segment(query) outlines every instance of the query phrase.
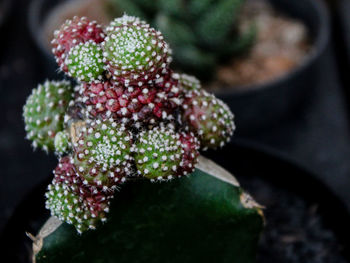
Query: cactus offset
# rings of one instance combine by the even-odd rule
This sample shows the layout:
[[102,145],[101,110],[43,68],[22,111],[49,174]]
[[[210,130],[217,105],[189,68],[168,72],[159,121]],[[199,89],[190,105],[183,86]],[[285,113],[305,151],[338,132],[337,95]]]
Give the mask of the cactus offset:
[[74,163],[77,168],[77,172],[80,176],[85,184],[92,185],[104,188],[105,191],[115,187],[115,185],[124,182],[126,177],[132,174],[132,158],[131,154],[132,140],[132,134],[121,124],[108,120],[102,122],[99,120],[91,122],[81,133],[77,142],[73,144],[74,150]]
[[197,158],[199,154],[200,144],[199,140],[197,138],[193,133],[189,133],[181,132],[180,134],[181,148],[183,152],[181,162],[176,172],[176,176],[181,177],[181,176],[190,174],[195,171],[195,166],[197,163]]
[[102,45],[104,50],[104,56],[107,64],[107,68],[112,74],[113,79],[126,86],[141,86],[150,81],[154,80],[158,74],[165,72],[171,60],[170,50],[161,33],[152,28],[147,24],[136,19],[132,23],[130,17],[125,15],[117,21],[113,21],[110,26],[106,29],[107,35]]
[[215,96],[204,91],[193,91],[188,94],[183,106],[184,110],[183,121],[188,124],[188,129],[198,134],[202,149],[212,148],[214,149],[224,146],[231,138],[235,129],[235,126],[233,120],[234,117],[227,105],[223,102],[215,97]]
[[182,88],[187,92],[196,90],[200,90],[201,89],[201,85],[199,80],[195,77],[190,75],[185,74],[181,74],[179,77],[179,83]]
[[83,180],[77,172],[77,169],[74,163],[74,159],[69,155],[60,158],[58,165],[53,172],[54,176],[54,180],[51,182],[54,184],[63,184],[69,188],[71,192],[72,191],[81,197],[88,202],[92,206],[98,206],[99,201],[109,200],[113,198],[114,191],[112,188],[108,191],[104,191],[102,187],[88,185],[84,184]]
[[72,98],[72,88],[68,82],[63,81],[59,82],[53,81],[46,81],[43,85],[39,85],[36,89],[33,89],[32,93],[28,98],[24,107],[24,113],[23,113],[25,124],[25,128],[27,132],[27,138],[33,141],[34,148],[39,147],[43,148],[45,151],[54,150],[54,142],[56,133],[63,130],[63,123],[66,110]]
[[183,153],[181,147],[180,135],[171,129],[169,129],[162,127],[155,127],[153,129],[141,132],[138,136],[138,140],[136,144],[136,148],[135,161],[138,174],[150,179],[154,180],[171,179],[175,177],[175,174],[179,167]]
[[81,43],[71,48],[68,54],[66,63],[68,68],[68,73],[71,77],[75,77],[80,81],[85,81],[90,82],[100,80],[100,82],[103,78],[103,74],[105,66],[103,62],[103,53],[101,47],[97,44],[91,40],[84,43]]
[[[46,208],[50,210],[52,215],[58,217],[59,219],[75,226],[79,234],[89,229],[95,229],[98,223],[106,221],[106,214],[109,210],[109,203],[108,199],[104,199],[102,203],[101,200],[95,201],[85,199],[65,185],[61,184],[54,183],[48,186],[48,190],[46,194],[47,201],[46,202]],[[99,201],[99,208],[97,211],[95,203]]]

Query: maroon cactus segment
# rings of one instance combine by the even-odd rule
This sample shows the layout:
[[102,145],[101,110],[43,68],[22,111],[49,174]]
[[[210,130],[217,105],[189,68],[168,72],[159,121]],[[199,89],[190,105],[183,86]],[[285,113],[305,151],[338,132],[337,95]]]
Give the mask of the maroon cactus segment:
[[178,81],[171,79],[160,79],[163,80],[153,85],[146,85],[139,87],[131,87],[126,88],[110,81],[99,83],[85,83],[81,85],[78,100],[82,101],[86,106],[87,111],[93,118],[121,120],[128,123],[140,123],[142,124],[155,123],[160,120],[169,120],[174,119],[173,113],[179,108],[182,102],[182,95],[181,90],[177,87]]
[[56,168],[55,168],[53,172],[54,174],[54,180],[58,183],[62,183],[67,185],[68,186],[78,185],[82,183],[79,177],[76,172],[73,160],[70,156],[65,156],[60,159],[58,164]]
[[71,20],[68,20],[62,25],[60,29],[55,31],[53,40],[51,41],[53,54],[55,55],[56,61],[60,67],[64,72],[68,72],[68,68],[65,62],[69,51],[73,47],[81,43],[84,43],[91,40],[96,43],[101,43],[104,39],[105,35],[100,25],[98,25],[96,21],[90,21],[85,17],[75,17]]
[[233,120],[234,116],[226,104],[215,97],[215,96],[204,91],[195,90],[187,94],[183,107],[183,122],[188,124],[188,129],[198,135],[201,145],[202,150],[206,150],[208,148],[215,148],[224,146],[232,137],[235,127]]
[[199,140],[196,138],[194,134],[190,132],[188,133],[184,132],[180,133],[180,139],[182,147],[183,152],[182,156],[182,160],[178,169],[175,176],[179,177],[190,174],[195,171],[195,166],[197,162],[197,159],[199,155],[199,151],[200,145]]
[[85,199],[90,200],[95,200],[96,203],[99,200],[104,201],[102,200],[114,198],[113,197],[114,192],[112,188],[108,191],[106,191],[101,187],[85,184],[84,184],[82,179],[76,171],[76,168],[74,164],[74,159],[69,155],[61,158],[57,166],[54,170],[54,178],[53,182],[57,184],[64,184],[77,194]]

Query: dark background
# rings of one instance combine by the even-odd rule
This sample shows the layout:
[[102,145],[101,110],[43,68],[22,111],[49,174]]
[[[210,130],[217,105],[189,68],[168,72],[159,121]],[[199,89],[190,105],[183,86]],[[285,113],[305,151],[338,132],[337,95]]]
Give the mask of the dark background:
[[[312,102],[284,122],[275,127],[272,132],[264,133],[250,137],[234,137],[236,142],[253,146],[278,155],[295,163],[312,172],[330,187],[333,192],[340,197],[350,210],[350,134],[348,113],[349,109],[350,80],[350,1],[346,0],[338,1],[329,1],[332,18],[332,40],[326,54],[322,60],[322,69],[318,76],[318,82]],[[26,98],[37,84],[49,77],[55,76],[55,72],[49,72],[44,57],[32,40],[28,28],[28,0],[11,1],[11,7],[4,24],[0,25],[0,141],[0,233],[16,206],[27,193],[36,185],[51,176],[51,170],[56,166],[56,159],[54,155],[48,155],[39,150],[34,153],[28,141],[24,139],[25,135],[22,114],[22,109]],[[32,204],[35,206],[44,204]]]

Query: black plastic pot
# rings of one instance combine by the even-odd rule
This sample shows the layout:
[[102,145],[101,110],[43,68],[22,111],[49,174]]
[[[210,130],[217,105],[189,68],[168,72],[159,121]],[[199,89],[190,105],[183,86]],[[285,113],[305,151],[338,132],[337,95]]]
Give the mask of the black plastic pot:
[[313,95],[318,76],[320,74],[327,74],[322,72],[321,61],[329,42],[330,28],[328,11],[322,1],[308,0],[269,0],[276,9],[289,16],[300,20],[307,26],[313,46],[312,50],[301,65],[283,76],[265,84],[249,86],[240,88],[241,92],[234,89],[226,88],[229,91],[216,94],[227,103],[235,114],[237,127],[237,135],[242,136],[258,134],[263,130],[267,130],[272,129],[282,121],[287,120],[294,114],[298,114],[298,110],[308,104],[309,101],[313,99]]
[[[248,145],[244,142],[240,141],[231,146],[224,148],[220,155],[212,154],[215,158],[239,179],[244,188],[248,189],[256,197],[258,202],[268,205],[265,211],[267,226],[260,245],[259,263],[284,262],[306,262],[311,263],[320,262],[335,262],[340,263],[349,262],[350,237],[348,234],[350,230],[349,222],[350,215],[340,200],[311,174],[286,160],[263,152],[254,145]],[[1,258],[11,258],[10,262],[30,263],[31,241],[25,236],[25,231],[35,234],[49,215],[48,211],[44,207],[44,194],[48,181],[39,185],[28,195],[18,207],[8,223],[0,240],[0,246],[3,250]],[[290,231],[297,233],[302,232],[300,241],[290,241],[280,246],[284,252],[277,250],[273,244],[280,242],[278,238],[286,236],[288,239]],[[317,207],[317,217],[309,221],[307,216],[313,207]],[[326,254],[332,261],[324,261],[327,258],[317,255],[311,255],[312,252],[317,252],[326,247],[322,254]],[[303,218],[306,214],[306,220],[304,224],[294,223],[294,218]],[[285,211],[292,205],[297,213],[290,217],[290,212]],[[265,202],[272,199],[277,201],[277,206],[271,206]],[[322,225],[322,228],[313,227],[314,224]],[[337,247],[332,246],[335,241]],[[323,261],[316,261],[321,257]],[[292,222],[288,227],[287,222]],[[299,200],[296,204],[293,200]],[[276,218],[276,214],[282,216]],[[306,257],[308,260],[300,260]],[[297,226],[296,232],[293,229]]]
[[[229,105],[235,114],[237,127],[237,135],[242,136],[254,134],[258,134],[263,130],[269,130],[275,125],[284,120],[288,120],[291,114],[295,114],[297,110],[303,107],[313,96],[313,92],[318,74],[322,74],[322,70],[320,62],[329,42],[329,20],[328,13],[322,1],[308,0],[269,0],[276,9],[290,16],[298,19],[304,22],[308,29],[310,37],[312,41],[313,47],[303,63],[298,67],[285,75],[265,84],[249,86],[240,88],[238,92],[237,89],[226,88],[228,91],[216,94],[221,98]],[[29,12],[29,24],[31,33],[35,41],[45,56],[48,63],[46,70],[49,77],[54,76],[57,66],[55,63],[52,55],[48,50],[44,43],[46,43],[43,34],[43,25],[49,12],[59,5],[68,0],[34,0],[31,5]]]

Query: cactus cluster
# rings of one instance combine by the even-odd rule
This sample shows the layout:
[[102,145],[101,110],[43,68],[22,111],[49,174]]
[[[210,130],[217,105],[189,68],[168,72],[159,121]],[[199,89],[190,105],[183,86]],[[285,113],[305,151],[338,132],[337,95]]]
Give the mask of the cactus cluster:
[[59,157],[59,162],[54,172],[54,178],[48,189],[46,207],[61,220],[74,225],[79,233],[96,228],[99,223],[105,221],[111,200],[121,184],[131,178],[144,178],[157,182],[166,181],[193,173],[200,150],[221,147],[229,140],[234,130],[233,115],[223,102],[202,90],[199,80],[192,76],[174,73],[170,67],[171,51],[160,32],[138,18],[125,15],[114,20],[105,29],[86,18],[74,18],[66,22],[54,35],[53,52],[60,67],[67,75],[76,79],[75,87],[67,81],[47,81],[34,90],[24,107],[24,115],[28,137],[35,147],[40,145],[45,151],[53,150]]
[[116,12],[126,12],[131,15],[139,16],[151,22],[151,24],[162,32],[174,50],[174,63],[176,67],[203,78],[207,78],[214,75],[216,65],[232,57],[248,51],[254,42],[256,33],[254,25],[245,30],[240,29],[239,22],[239,14],[243,5],[246,0],[220,0],[216,1],[210,0],[155,0],[150,2],[142,0],[109,0],[115,8]]

